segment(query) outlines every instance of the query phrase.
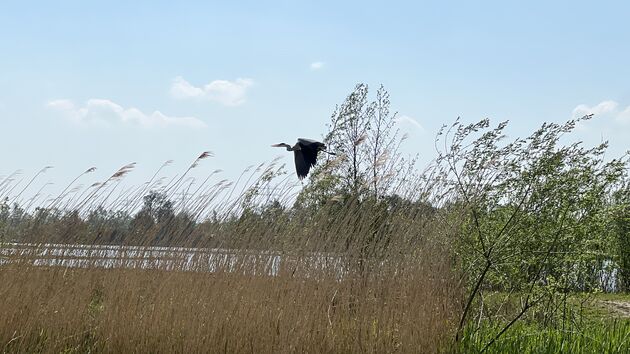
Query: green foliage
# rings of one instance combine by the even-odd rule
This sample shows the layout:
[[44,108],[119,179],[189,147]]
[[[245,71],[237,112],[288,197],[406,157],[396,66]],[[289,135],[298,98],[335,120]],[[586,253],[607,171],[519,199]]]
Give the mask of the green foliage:
[[151,191],[148,195],[144,196],[143,201],[144,203],[142,208],[138,214],[142,217],[146,216],[152,221],[156,223],[161,223],[169,220],[174,217],[173,203],[169,200],[168,200],[166,195],[155,191]]
[[616,245],[616,256],[619,267],[619,286],[622,291],[630,292],[630,182],[627,181],[615,196],[616,206],[614,216],[614,225],[615,239],[613,244]]
[[156,191],[152,191],[142,199],[144,203],[142,208],[135,216],[132,220],[130,226],[130,234],[128,241],[138,244],[167,245],[172,245],[184,243],[192,243],[191,240],[187,240],[193,233],[195,222],[191,216],[183,212],[175,214],[173,203],[165,194]]
[[566,329],[545,327],[535,324],[520,323],[514,326],[512,331],[499,339],[490,347],[485,346],[500,328],[487,326],[477,330],[471,327],[467,329],[466,338],[460,345],[458,349],[460,353],[477,353],[483,350],[487,353],[608,353],[626,353],[630,351],[630,342],[628,334],[630,330],[630,321],[619,321],[607,322],[592,322],[584,326],[578,326],[572,323]]
[[626,159],[604,161],[605,144],[586,149],[579,143],[561,146],[560,139],[573,130],[579,121],[592,118],[587,116],[564,124],[545,124],[529,137],[504,143],[506,121],[491,129],[488,119],[475,124],[464,125],[458,121],[438,135],[438,139],[443,139],[445,148],[441,151],[436,164],[437,178],[443,182],[441,189],[449,191],[445,199],[460,215],[468,215],[461,223],[461,236],[456,244],[466,282],[469,286],[469,295],[460,323],[460,331],[464,328],[475,304],[481,301],[482,291],[499,290],[520,294],[521,302],[520,310],[500,324],[497,339],[531,309],[545,305],[548,310],[543,313],[546,322],[557,315],[557,307],[562,306],[568,292],[606,290],[601,278],[605,265],[611,261],[609,222],[610,198],[627,165]]

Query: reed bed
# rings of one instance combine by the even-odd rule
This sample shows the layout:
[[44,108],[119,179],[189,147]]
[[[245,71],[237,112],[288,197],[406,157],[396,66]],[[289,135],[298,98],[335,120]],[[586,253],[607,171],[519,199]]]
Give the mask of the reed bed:
[[[462,292],[449,239],[458,231],[458,221],[431,206],[436,194],[426,177],[392,187],[392,198],[382,202],[336,195],[315,210],[309,206],[291,207],[300,188],[276,161],[247,170],[233,183],[218,179],[217,170],[204,177],[189,177],[211,153],[203,152],[179,177],[160,177],[167,161],[143,186],[124,187],[123,177],[135,168],[134,164],[125,165],[108,177],[80,188],[77,183],[95,173],[93,168],[82,173],[59,194],[42,197],[40,188],[31,196],[16,185],[26,182],[29,189],[42,171],[25,182],[12,174],[0,180],[0,195],[5,201],[0,212],[0,261],[0,347],[3,352],[230,352],[308,352],[327,353],[350,352],[435,352],[448,349],[461,307]],[[152,259],[156,267],[148,267],[133,259]],[[102,266],[109,256],[117,266]],[[81,258],[81,267],[66,261]]]

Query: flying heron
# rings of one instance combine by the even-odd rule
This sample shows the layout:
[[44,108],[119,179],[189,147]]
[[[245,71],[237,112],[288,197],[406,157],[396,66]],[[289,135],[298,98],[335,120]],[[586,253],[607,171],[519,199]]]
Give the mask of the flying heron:
[[271,145],[273,147],[285,147],[287,151],[293,151],[297,176],[300,180],[306,177],[311,167],[315,165],[317,161],[317,156],[320,151],[333,155],[335,155],[334,153],[326,151],[326,144],[314,140],[302,138],[298,138],[298,142],[294,146],[284,143],[282,143]]

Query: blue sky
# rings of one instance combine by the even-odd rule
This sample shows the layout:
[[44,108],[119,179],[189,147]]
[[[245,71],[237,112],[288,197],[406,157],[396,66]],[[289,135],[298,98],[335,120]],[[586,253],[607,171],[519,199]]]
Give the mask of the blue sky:
[[[284,152],[269,147],[270,143],[294,142],[297,137],[321,138],[334,107],[361,81],[374,89],[383,83],[390,93],[393,108],[403,118],[399,127],[410,134],[404,151],[420,154],[422,163],[431,160],[434,134],[443,123],[450,123],[459,115],[467,123],[488,117],[495,121],[510,120],[510,136],[525,136],[545,121],[561,122],[581,113],[597,113],[598,119],[580,128],[576,137],[592,144],[609,138],[612,157],[630,148],[630,31],[628,24],[629,4],[624,2],[533,1],[459,2],[352,2],[320,1],[248,2],[72,1],[44,2],[5,1],[0,4],[0,126],[1,176],[22,168],[27,178],[46,165],[56,166],[40,178],[41,184],[50,180],[60,188],[89,166],[99,167],[92,180],[104,179],[125,163],[137,162],[137,169],[128,177],[131,183],[146,180],[166,159],[175,161],[166,174],[180,173],[201,151],[212,150],[216,157],[205,161],[197,173],[204,174],[221,167],[224,177],[234,179],[248,165],[269,161]],[[284,151],[286,162],[291,163],[291,156]]]

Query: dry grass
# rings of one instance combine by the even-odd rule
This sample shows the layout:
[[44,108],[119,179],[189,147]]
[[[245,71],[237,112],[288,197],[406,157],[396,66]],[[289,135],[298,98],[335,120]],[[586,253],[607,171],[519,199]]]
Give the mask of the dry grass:
[[[460,309],[461,294],[447,240],[457,228],[456,223],[428,210],[425,204],[405,204],[389,208],[366,201],[338,198],[316,211],[291,212],[257,208],[269,204],[271,196],[283,204],[295,198],[295,189],[285,180],[278,182],[272,165],[243,176],[241,185],[228,183],[206,184],[207,180],[193,189],[183,176],[164,185],[155,184],[158,173],[146,185],[116,194],[120,171],[133,168],[130,164],[103,181],[82,191],[72,188],[72,183],[43,210],[28,209],[23,213],[4,208],[0,224],[0,241],[39,243],[99,243],[220,248],[233,253],[236,261],[215,264],[214,272],[208,272],[208,260],[200,257],[190,264],[169,271],[132,268],[103,269],[98,267],[76,268],[33,266],[33,256],[9,256],[0,267],[0,352],[228,352],[277,353],[290,352],[343,353],[358,352],[436,352],[448,347]],[[172,205],[177,214],[162,221],[149,214],[136,214],[149,190],[158,190],[176,203]],[[405,200],[418,200],[431,186],[414,184],[404,191],[394,191]],[[90,215],[95,209],[104,207],[131,215],[128,219],[110,214]],[[269,254],[281,256],[278,271],[269,277]],[[338,261],[326,266],[313,264],[322,254]],[[3,181],[2,192],[9,191],[11,182]],[[238,210],[245,204],[252,208],[250,214]],[[183,175],[197,166],[202,154]]]
[[357,279],[334,280],[330,279],[308,279],[284,276],[271,277],[238,275],[230,273],[171,272],[151,270],[117,269],[85,269],[34,267],[23,265],[10,265],[0,269],[1,297],[0,341],[7,352],[58,352],[65,351],[88,352],[204,352],[208,351],[239,352],[435,352],[450,331],[455,311],[452,292],[453,286],[430,274],[431,269],[410,274],[369,280]]

